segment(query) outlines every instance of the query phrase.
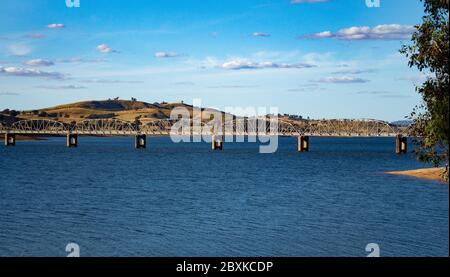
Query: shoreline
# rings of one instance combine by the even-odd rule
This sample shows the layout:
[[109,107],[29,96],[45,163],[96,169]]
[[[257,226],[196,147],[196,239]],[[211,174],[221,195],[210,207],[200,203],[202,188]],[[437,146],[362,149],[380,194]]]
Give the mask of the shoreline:
[[442,174],[444,173],[445,168],[424,168],[422,169],[399,171],[387,172],[385,173],[389,175],[406,176],[411,177],[419,179],[430,180],[438,181],[449,184],[442,178]]

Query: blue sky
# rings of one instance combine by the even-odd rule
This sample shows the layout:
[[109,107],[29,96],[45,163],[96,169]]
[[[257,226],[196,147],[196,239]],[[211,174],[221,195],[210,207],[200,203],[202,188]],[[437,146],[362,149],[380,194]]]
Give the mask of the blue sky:
[[423,81],[423,75],[407,66],[407,60],[397,52],[403,43],[407,43],[414,25],[420,23],[424,8],[419,0],[381,0],[380,8],[368,8],[365,0],[163,0],[142,1],[138,0],[81,0],[80,8],[67,8],[65,0],[0,0],[0,108],[33,109],[82,100],[97,100],[118,97],[128,100],[132,97],[149,102],[192,102],[194,98],[201,98],[204,106],[222,109],[235,106],[278,107],[281,113],[299,114],[313,118],[374,118],[388,120],[403,119],[420,100],[413,86]]

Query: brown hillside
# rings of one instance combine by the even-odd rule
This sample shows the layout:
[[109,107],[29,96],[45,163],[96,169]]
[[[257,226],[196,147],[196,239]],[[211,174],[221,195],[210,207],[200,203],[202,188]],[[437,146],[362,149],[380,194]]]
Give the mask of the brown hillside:
[[105,100],[103,101],[87,101],[64,105],[59,106],[45,109],[42,110],[46,111],[57,110],[71,108],[71,109],[76,108],[96,110],[111,111],[137,110],[147,108],[153,108],[158,107],[153,104],[151,104],[139,101],[117,100]]
[[[10,123],[18,120],[41,119],[46,119],[55,120],[68,123],[79,122],[88,119],[105,119],[114,118],[126,121],[133,122],[137,119],[143,123],[157,119],[166,119],[170,118],[171,111],[177,107],[183,107],[189,110],[191,116],[193,107],[183,103],[156,103],[152,104],[140,101],[118,100],[105,100],[103,101],[86,101],[46,108],[37,110],[23,111],[13,116],[9,114],[2,114],[0,111],[0,118],[4,122]],[[206,110],[214,111],[209,109]]]

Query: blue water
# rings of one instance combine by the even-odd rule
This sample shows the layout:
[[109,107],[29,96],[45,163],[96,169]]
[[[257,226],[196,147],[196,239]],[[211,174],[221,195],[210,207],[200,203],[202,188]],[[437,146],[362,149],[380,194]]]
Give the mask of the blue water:
[[310,153],[296,153],[296,139],[281,138],[278,152],[274,154],[258,154],[258,144],[246,143],[225,144],[223,152],[212,153],[209,144],[174,144],[167,138],[149,138],[148,150],[134,150],[132,138],[82,138],[77,149],[66,149],[64,138],[52,138],[46,141],[19,141],[16,147],[0,147],[0,256],[66,256],[65,247],[70,241],[80,244],[81,256],[362,256],[368,255],[365,248],[368,243],[378,243],[382,256],[449,256],[449,186],[438,182],[382,174],[386,171],[411,169],[424,167],[411,156],[394,155],[394,139],[380,138],[312,138]]

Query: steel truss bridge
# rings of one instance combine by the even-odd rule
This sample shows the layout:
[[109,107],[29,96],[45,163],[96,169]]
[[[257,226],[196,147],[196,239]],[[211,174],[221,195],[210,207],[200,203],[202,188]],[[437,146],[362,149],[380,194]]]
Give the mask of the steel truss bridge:
[[0,123],[0,133],[6,134],[29,135],[45,136],[50,135],[60,136],[69,134],[91,136],[121,136],[144,135],[148,136],[169,135],[188,135],[243,136],[262,136],[266,135],[289,136],[347,137],[395,137],[399,135],[407,136],[408,127],[400,127],[383,121],[367,119],[341,120],[313,120],[293,121],[265,118],[256,118],[236,119],[224,122],[214,121],[208,123],[200,122],[196,123],[192,120],[181,119],[177,120],[156,120],[142,124],[138,124],[117,119],[97,119],[87,120],[74,124],[70,124],[52,120],[43,119],[18,121],[11,124]]

